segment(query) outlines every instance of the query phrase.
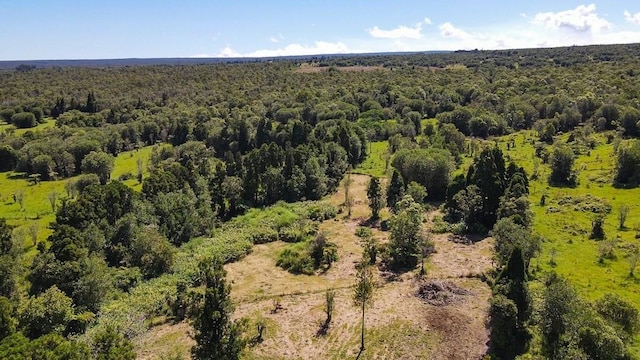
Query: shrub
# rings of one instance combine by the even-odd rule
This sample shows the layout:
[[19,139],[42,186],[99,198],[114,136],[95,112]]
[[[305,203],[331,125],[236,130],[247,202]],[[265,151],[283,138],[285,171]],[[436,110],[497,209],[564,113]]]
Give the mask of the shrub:
[[274,229],[270,227],[264,226],[260,226],[250,230],[250,235],[251,241],[255,244],[262,244],[272,242],[278,240],[278,236],[279,236],[278,232]]

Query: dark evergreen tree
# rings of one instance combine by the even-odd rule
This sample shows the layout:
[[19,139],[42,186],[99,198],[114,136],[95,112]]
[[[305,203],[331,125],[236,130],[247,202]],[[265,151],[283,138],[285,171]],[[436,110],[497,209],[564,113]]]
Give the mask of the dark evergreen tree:
[[502,152],[497,146],[493,148],[485,148],[469,169],[467,175],[467,185],[476,185],[483,200],[482,207],[479,218],[479,223],[486,229],[491,229],[497,220],[497,212],[500,201],[500,197],[504,194],[505,188],[505,164]]
[[230,287],[225,281],[226,272],[221,261],[217,259],[204,259],[199,266],[206,287],[202,307],[193,320],[193,325],[195,332],[194,338],[197,344],[191,349],[192,359],[231,360],[238,359],[245,343],[241,336],[241,323],[231,320],[231,315],[233,311],[233,305],[230,299]]
[[386,202],[388,207],[393,211],[395,211],[395,207],[398,201],[400,201],[404,195],[404,183],[402,177],[398,171],[394,169],[391,180],[387,189],[386,198]]
[[98,109],[94,93],[92,90],[88,95],[87,98],[86,104],[84,108],[84,111],[88,113],[95,113],[99,110]]
[[371,177],[367,190],[367,195],[369,202],[369,206],[372,212],[371,218],[375,220],[379,218],[379,212],[382,208],[384,204],[383,201],[382,188],[381,188],[379,179],[375,177]]

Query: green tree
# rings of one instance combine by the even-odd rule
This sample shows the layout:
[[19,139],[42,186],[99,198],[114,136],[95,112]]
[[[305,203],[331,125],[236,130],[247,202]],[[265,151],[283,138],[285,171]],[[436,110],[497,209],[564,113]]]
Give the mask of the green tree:
[[420,184],[414,181],[412,181],[408,184],[407,189],[407,195],[410,195],[416,202],[420,204],[424,204],[428,194],[426,188]]
[[241,338],[242,326],[241,322],[231,320],[231,315],[233,311],[233,305],[229,296],[231,288],[226,282],[225,278],[226,274],[222,262],[218,259],[206,259],[199,264],[206,287],[202,307],[193,320],[195,346],[191,349],[192,359],[205,359],[228,360],[239,359],[239,355],[245,345],[245,341]]
[[498,266],[502,266],[507,263],[510,256],[515,248],[520,248],[526,265],[528,265],[531,258],[532,258],[541,250],[541,241],[540,237],[532,233],[530,229],[514,222],[513,218],[501,218],[495,225],[491,231],[494,241],[494,248]]
[[111,172],[113,169],[114,163],[114,159],[112,155],[102,152],[97,152],[93,151],[86,155],[82,161],[81,166],[82,171],[88,173],[93,173],[98,175],[101,184],[104,185],[109,181]]
[[11,116],[11,123],[15,125],[18,128],[31,128],[37,126],[37,120],[34,114],[30,112],[20,112]]
[[497,212],[499,207],[500,199],[503,195],[506,187],[505,180],[506,167],[502,151],[497,147],[491,148],[487,147],[481,152],[479,156],[470,167],[467,173],[467,185],[475,185],[478,189],[478,193],[482,199],[482,205],[479,211],[477,224],[482,226],[486,230],[491,229],[497,220]]
[[0,296],[0,341],[10,335],[14,333],[16,330],[17,321],[14,317],[14,310],[10,300],[3,296]]
[[37,297],[31,297],[21,306],[19,318],[20,327],[28,337],[34,339],[51,332],[62,333],[73,318],[74,314],[73,307],[73,301],[55,286],[53,286]]
[[595,302],[595,310],[604,318],[623,330],[629,335],[633,335],[636,334],[640,326],[640,317],[638,309],[631,303],[623,299],[617,294],[608,293]]
[[551,169],[551,174],[549,178],[549,182],[554,185],[574,186],[576,183],[576,176],[573,170],[573,165],[575,160],[575,156],[572,149],[567,146],[555,146],[552,155],[550,163]]
[[134,360],[136,356],[133,343],[122,334],[116,330],[113,326],[106,326],[98,331],[91,339],[91,343],[94,355],[96,360]]
[[404,183],[399,171],[394,169],[391,180],[387,189],[386,196],[386,204],[394,213],[396,208],[396,203],[401,200],[404,195]]
[[381,188],[379,179],[375,177],[371,177],[367,189],[367,195],[369,202],[369,206],[372,212],[371,218],[375,220],[379,218],[379,213],[382,208],[384,204],[383,201],[382,188]]
[[391,266],[397,268],[411,268],[416,265],[417,261],[416,255],[419,254],[419,245],[423,239],[422,226],[422,208],[410,196],[406,195],[397,205],[398,211],[389,221],[390,231],[391,231],[390,244]]
[[632,141],[624,142],[618,147],[616,159],[616,167],[614,181],[615,186],[637,186],[640,182],[640,140],[630,140]]

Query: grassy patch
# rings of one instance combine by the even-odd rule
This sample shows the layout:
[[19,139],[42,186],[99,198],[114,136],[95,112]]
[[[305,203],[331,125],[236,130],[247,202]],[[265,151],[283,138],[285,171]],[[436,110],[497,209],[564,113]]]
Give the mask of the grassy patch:
[[56,123],[55,119],[50,118],[46,118],[44,122],[37,125],[37,126],[30,128],[17,128],[13,125],[5,122],[0,122],[0,133],[4,132],[2,131],[12,132],[17,135],[22,135],[29,131],[33,132],[42,131],[54,127]]
[[[365,350],[358,359],[428,359],[431,352],[430,348],[434,343],[434,336],[429,334],[408,321],[396,320],[388,324],[373,328],[365,328]],[[356,358],[360,344],[361,328],[359,324],[343,324],[341,329],[333,332],[343,338],[348,332],[348,340],[340,338],[336,335],[330,335],[328,343],[339,342],[340,346],[331,346],[328,358],[335,359]]]
[[[577,156],[574,167],[579,173],[579,184],[574,188],[562,188],[548,186],[547,179],[550,173],[550,167],[535,158],[535,150],[531,143],[536,137],[534,132],[523,132],[499,139],[499,145],[507,156],[526,169],[529,175],[537,172],[538,178],[531,181],[531,190],[530,199],[534,215],[534,230],[544,237],[542,254],[532,262],[535,268],[544,273],[554,271],[569,278],[583,296],[590,300],[594,300],[610,292],[617,293],[640,308],[640,291],[637,286],[639,279],[629,277],[629,264],[625,255],[628,244],[637,243],[635,225],[640,223],[640,205],[637,201],[640,197],[640,188],[632,189],[617,189],[610,184],[615,165],[614,144],[606,144],[602,136],[593,135],[598,145],[592,150],[584,154]],[[597,213],[606,215],[604,226],[607,239],[615,239],[614,257],[603,262],[598,261],[601,242],[589,239],[592,221]],[[618,208],[624,204],[628,205],[630,210],[626,223],[627,229],[622,230],[618,229]],[[515,147],[508,150],[506,145],[509,138],[514,139]],[[544,207],[540,204],[543,194],[546,199]],[[567,134],[559,140],[566,141]]]
[[368,156],[365,161],[356,167],[353,173],[359,173],[379,177],[384,177],[386,174],[386,160],[388,148],[388,141],[369,142]]

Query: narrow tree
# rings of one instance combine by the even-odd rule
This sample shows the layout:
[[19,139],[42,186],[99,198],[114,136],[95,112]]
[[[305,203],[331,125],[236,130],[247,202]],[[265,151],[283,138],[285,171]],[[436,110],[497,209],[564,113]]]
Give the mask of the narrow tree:
[[354,290],[354,301],[355,305],[361,307],[362,312],[361,333],[361,343],[360,352],[364,351],[365,347],[364,337],[365,325],[365,310],[366,306],[371,304],[373,300],[373,292],[374,286],[373,279],[373,275],[368,259],[365,259],[359,263],[357,267],[357,275],[356,273],[357,281]]
[[402,177],[398,171],[394,170],[391,180],[387,189],[386,198],[386,202],[388,207],[394,212],[395,212],[396,203],[401,200],[404,194],[404,183]]
[[640,259],[640,250],[637,245],[633,244],[630,245],[628,252],[627,257],[629,264],[629,275],[630,277],[634,277],[635,269]]
[[51,191],[53,192],[48,193],[47,198],[51,206],[53,212],[55,213],[57,208],[57,203],[58,193],[55,191]]
[[195,332],[194,338],[197,344],[191,349],[192,359],[215,359],[228,360],[239,359],[240,354],[246,342],[241,338],[241,323],[232,321],[231,316],[234,308],[229,296],[231,288],[225,281],[226,272],[223,267],[223,263],[218,259],[204,259],[199,266],[206,288],[202,308],[192,321]]
[[380,184],[379,179],[375,177],[371,177],[367,190],[367,195],[369,202],[369,206],[372,212],[371,218],[374,220],[378,220],[380,210],[383,206],[383,201],[382,190]]
[[627,218],[630,211],[630,208],[628,204],[622,204],[618,209],[618,213],[619,229],[621,230],[625,229],[625,223]]
[[351,215],[353,202],[353,198],[351,194],[350,193],[350,189],[352,181],[351,176],[351,167],[349,167],[347,171],[347,174],[345,179],[343,183],[344,193],[344,204],[347,209],[347,216],[350,217]]
[[18,189],[14,194],[14,202],[17,202],[19,205],[21,210],[22,210],[24,205],[25,193],[23,189]]
[[335,291],[331,290],[327,290],[325,294],[325,306],[324,310],[325,310],[326,317],[325,321],[320,330],[323,335],[326,334],[330,326],[332,320],[333,312],[335,308]]

